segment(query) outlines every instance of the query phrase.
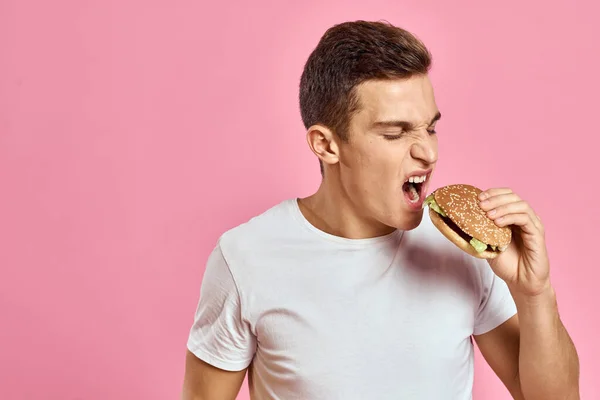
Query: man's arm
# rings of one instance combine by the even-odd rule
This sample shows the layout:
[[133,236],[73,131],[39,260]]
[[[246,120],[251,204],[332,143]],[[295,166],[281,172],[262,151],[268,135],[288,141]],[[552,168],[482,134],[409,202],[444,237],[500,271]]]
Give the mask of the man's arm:
[[219,242],[208,258],[201,285],[201,292],[188,339],[182,400],[235,400],[246,373],[255,353],[258,340],[253,333],[251,327],[242,310],[241,292],[225,259]]
[[181,400],[235,400],[239,392],[246,373],[246,369],[239,371],[226,371],[215,367],[206,363],[198,358],[188,350],[186,354],[185,373]]
[[[519,319],[488,335],[477,339],[487,356],[498,370],[503,369],[512,370],[507,366],[502,366],[498,360],[510,359],[502,362],[513,364],[512,371],[517,371],[521,394],[527,400],[543,399],[548,400],[557,399],[566,400],[579,399],[579,361],[574,345],[560,319],[554,290],[550,278],[550,266],[545,237],[545,229],[541,219],[530,206],[509,188],[495,188],[479,193],[480,206],[498,227],[510,227],[513,235],[511,242],[506,250],[496,258],[488,260],[490,266],[496,275],[506,283],[514,300]],[[519,350],[515,352],[515,341],[518,336]],[[502,351],[511,352],[512,356],[497,354]],[[511,324],[517,324],[519,328],[511,327]],[[518,354],[517,363],[513,354]]]
[[554,289],[550,287],[535,297],[513,294],[519,315],[512,318],[492,331],[474,337],[482,354],[492,369],[499,377],[515,399],[535,400],[539,399],[550,400],[554,399],[567,400],[579,400],[579,362],[577,353],[573,343],[559,317]]
[[488,364],[505,386],[515,400],[520,400],[524,399],[521,389],[519,377],[519,349],[520,345],[519,322],[518,316],[515,315],[504,323],[492,330],[481,335],[474,335],[474,338],[480,351]]

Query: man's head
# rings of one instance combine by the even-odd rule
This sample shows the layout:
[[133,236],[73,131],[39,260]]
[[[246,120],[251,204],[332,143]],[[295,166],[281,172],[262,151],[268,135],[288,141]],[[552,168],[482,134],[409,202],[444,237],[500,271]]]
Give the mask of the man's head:
[[[409,32],[385,23],[358,21],[336,25],[326,32],[306,63],[300,85],[300,103],[302,119],[308,131],[307,138],[309,145],[320,161],[325,184],[333,186],[345,200],[362,213],[362,217],[378,224],[401,229],[412,229],[418,225],[422,216],[421,203],[425,196],[424,185],[409,185],[405,182],[413,175],[430,175],[437,160],[437,140],[434,129],[440,116],[428,74],[431,64],[431,56],[426,47]],[[422,191],[420,199],[413,203],[415,186]]]

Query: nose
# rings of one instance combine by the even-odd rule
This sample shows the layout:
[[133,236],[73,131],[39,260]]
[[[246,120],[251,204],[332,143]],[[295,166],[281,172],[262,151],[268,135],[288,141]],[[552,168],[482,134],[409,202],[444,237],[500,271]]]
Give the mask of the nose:
[[420,139],[414,143],[411,147],[410,153],[413,158],[422,162],[428,165],[436,163],[438,158],[438,153],[437,138],[433,135],[428,135],[428,137]]

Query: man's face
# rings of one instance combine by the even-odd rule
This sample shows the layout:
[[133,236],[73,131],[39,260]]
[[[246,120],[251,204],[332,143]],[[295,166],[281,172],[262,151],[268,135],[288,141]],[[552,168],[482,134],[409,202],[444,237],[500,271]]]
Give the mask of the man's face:
[[[413,229],[420,223],[423,211],[422,204],[426,195],[428,183],[438,157],[437,139],[434,130],[439,114],[430,80],[427,76],[417,76],[404,80],[367,81],[356,88],[360,107],[350,121],[348,142],[339,144],[339,170],[342,187],[357,210],[366,218],[385,225],[403,230]],[[409,184],[410,177],[418,177],[412,180],[421,181],[425,176],[426,182]]]

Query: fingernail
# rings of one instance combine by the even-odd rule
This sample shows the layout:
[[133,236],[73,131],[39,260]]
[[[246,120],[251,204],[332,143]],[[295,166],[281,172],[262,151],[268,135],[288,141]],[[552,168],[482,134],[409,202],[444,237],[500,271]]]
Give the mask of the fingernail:
[[497,209],[494,209],[490,211],[489,210],[488,214],[490,217],[495,215],[497,211],[495,210]]
[[487,199],[488,198],[488,194],[485,192],[481,192],[479,196],[480,199],[483,200]]

